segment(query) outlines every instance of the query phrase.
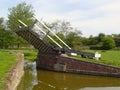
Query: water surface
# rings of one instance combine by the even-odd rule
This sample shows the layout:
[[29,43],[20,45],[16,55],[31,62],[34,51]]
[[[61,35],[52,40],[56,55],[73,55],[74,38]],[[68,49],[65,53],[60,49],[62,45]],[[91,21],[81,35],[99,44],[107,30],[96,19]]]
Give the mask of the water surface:
[[25,67],[26,68],[24,76],[17,90],[120,90],[120,78],[113,78],[109,77],[95,76],[83,75],[77,74],[65,73],[55,72],[43,70],[37,70],[36,71],[35,66],[36,68],[35,63],[32,63],[28,62]]

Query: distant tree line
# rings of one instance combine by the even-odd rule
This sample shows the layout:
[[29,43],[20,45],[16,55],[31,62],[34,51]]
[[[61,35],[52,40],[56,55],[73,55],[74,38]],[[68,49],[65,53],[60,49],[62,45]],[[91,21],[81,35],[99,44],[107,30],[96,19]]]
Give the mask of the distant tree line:
[[[72,27],[70,23],[70,22],[58,20],[56,21],[51,23],[43,22],[55,33],[64,41],[73,49],[79,50],[84,49],[100,49],[107,50],[112,49],[116,47],[120,48],[120,34],[105,35],[104,33],[101,33],[96,36],[92,36],[92,35],[88,37],[82,37],[82,32],[78,29]],[[32,25],[33,22],[32,19],[34,15],[34,11],[32,6],[30,5],[28,5],[24,2],[19,4],[15,7],[10,8],[9,11],[8,19],[7,21],[2,18],[1,16],[0,21],[0,48],[10,48],[8,47],[14,48],[12,47],[17,46],[19,48],[21,46],[25,46],[30,44],[26,42],[26,41],[17,35],[12,31],[15,29],[19,26],[19,23],[16,21],[19,20],[19,19],[26,23],[28,26]],[[48,39],[46,39],[50,44],[55,45],[53,42]],[[54,38],[57,42],[57,39],[51,33],[50,36]],[[60,44],[62,44],[61,42]]]
[[[48,24],[46,25],[50,26],[50,27],[53,31],[56,30],[56,34],[61,38],[72,48],[77,50],[88,49],[104,50],[107,50],[112,49],[116,47],[118,47],[119,49],[120,45],[120,34],[105,35],[104,33],[99,33],[98,36],[92,36],[92,35],[88,37],[82,37],[82,32],[79,30],[71,27],[70,23],[69,22],[61,21],[57,22],[59,21],[55,22],[54,22],[48,25]],[[66,28],[63,28],[62,22],[63,24],[64,22],[64,27]],[[53,42],[49,41],[51,43],[52,43],[53,46]],[[54,36],[51,37],[55,38]],[[63,29],[61,29],[62,27]],[[57,39],[56,40],[57,42]]]

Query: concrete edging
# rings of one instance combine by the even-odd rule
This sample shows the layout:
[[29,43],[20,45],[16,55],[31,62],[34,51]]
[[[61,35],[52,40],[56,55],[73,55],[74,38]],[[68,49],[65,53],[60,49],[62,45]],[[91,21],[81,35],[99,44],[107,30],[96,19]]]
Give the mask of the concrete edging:
[[20,52],[17,56],[17,63],[11,70],[6,82],[6,85],[5,90],[16,90],[16,89],[20,82],[22,77],[24,74],[24,54],[20,54]]

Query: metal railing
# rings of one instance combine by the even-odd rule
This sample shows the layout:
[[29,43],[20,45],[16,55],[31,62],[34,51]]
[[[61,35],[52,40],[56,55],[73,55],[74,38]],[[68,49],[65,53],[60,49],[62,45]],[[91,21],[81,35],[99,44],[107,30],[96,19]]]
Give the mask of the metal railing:
[[[64,45],[69,49],[71,50],[71,48],[60,38],[47,26],[43,23],[38,20],[34,17],[33,20],[34,18],[35,22],[31,30],[35,33],[39,35],[36,35],[40,37],[39,38],[43,40],[46,36],[47,37],[53,42],[60,48],[63,48],[62,45],[61,45],[55,40],[50,36],[50,34],[54,35],[59,41],[60,42]],[[20,20],[17,21],[25,27],[28,27],[25,23]]]

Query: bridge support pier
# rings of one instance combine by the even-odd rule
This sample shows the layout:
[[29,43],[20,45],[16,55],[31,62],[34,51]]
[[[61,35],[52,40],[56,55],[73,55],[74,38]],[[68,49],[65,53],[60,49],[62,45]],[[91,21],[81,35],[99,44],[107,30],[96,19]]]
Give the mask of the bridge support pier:
[[68,57],[63,56],[59,55],[43,54],[39,54],[41,55],[38,55],[37,59],[36,63],[37,61],[37,68],[39,69],[43,69],[62,72],[76,73],[85,74],[94,75],[109,76],[116,77],[120,77],[120,68],[115,67],[102,64],[95,63],[86,61],[79,60]]

